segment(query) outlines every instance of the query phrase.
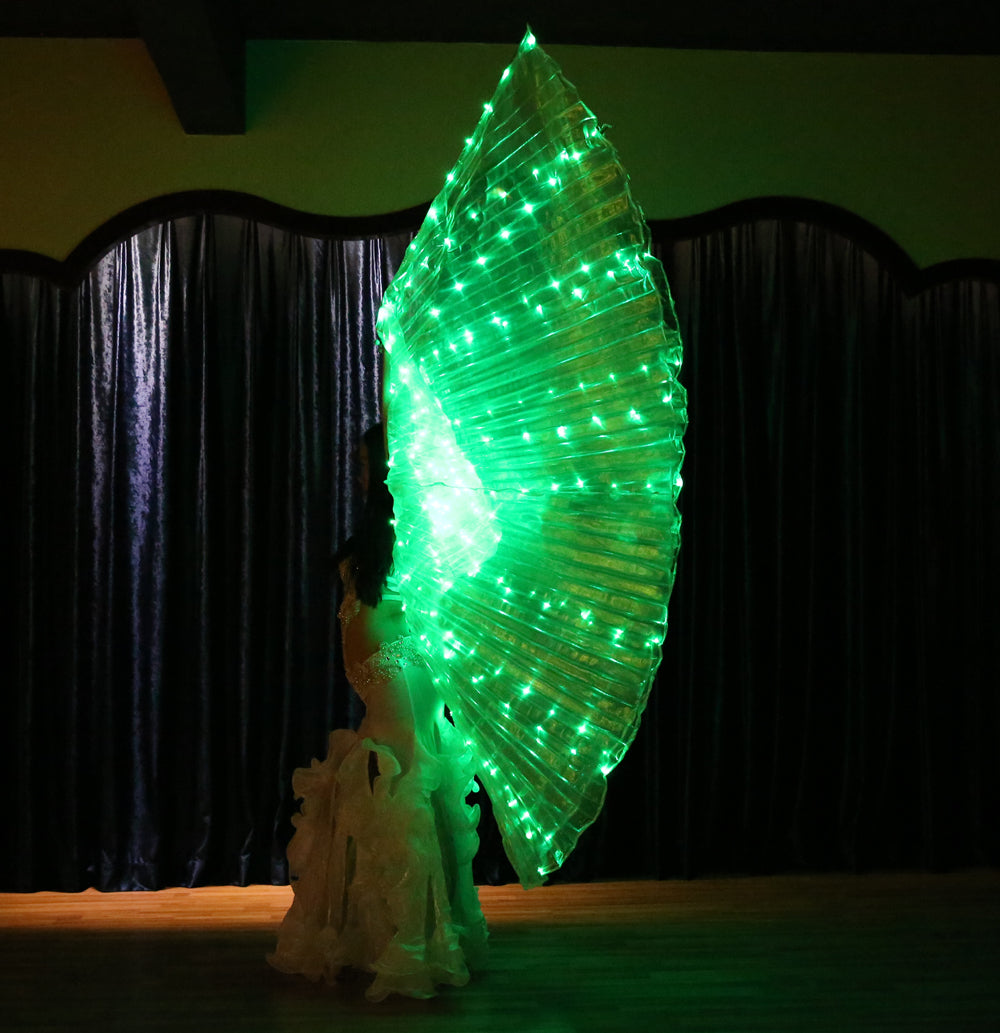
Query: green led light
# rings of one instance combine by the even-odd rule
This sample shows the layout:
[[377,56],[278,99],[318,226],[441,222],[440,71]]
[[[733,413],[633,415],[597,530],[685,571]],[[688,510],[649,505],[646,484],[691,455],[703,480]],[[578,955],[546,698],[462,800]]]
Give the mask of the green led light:
[[[574,90],[529,32],[465,145],[383,300],[377,331],[393,356],[387,372],[388,428],[397,541],[394,560],[410,628],[421,644],[428,668],[477,764],[513,864],[526,886],[559,867],[598,808],[604,779],[629,744],[658,664],[677,549],[677,507],[686,398],[675,377],[682,353],[669,294],[658,262],[646,253],[648,235],[615,152]],[[649,527],[665,529],[652,542]]]

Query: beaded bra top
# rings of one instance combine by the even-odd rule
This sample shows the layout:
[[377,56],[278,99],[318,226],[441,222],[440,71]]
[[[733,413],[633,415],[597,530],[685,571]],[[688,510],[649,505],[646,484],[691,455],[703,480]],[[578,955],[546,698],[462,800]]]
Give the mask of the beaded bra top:
[[[406,667],[423,662],[416,635],[404,635],[390,642],[383,643],[377,651],[359,663],[345,664],[345,671],[352,686],[358,694],[364,700],[368,691],[373,685],[390,680]],[[346,559],[340,563],[340,572],[345,591],[338,615],[342,629],[346,629],[360,612],[362,604],[356,593],[350,559]],[[401,602],[398,579],[389,574],[382,596],[383,600]]]

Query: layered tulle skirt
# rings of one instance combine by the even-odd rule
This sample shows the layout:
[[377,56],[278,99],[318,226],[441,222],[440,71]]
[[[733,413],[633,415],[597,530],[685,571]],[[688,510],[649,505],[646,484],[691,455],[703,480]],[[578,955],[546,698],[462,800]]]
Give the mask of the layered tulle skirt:
[[472,784],[472,760],[452,725],[442,715],[434,719],[429,730],[400,746],[348,730],[332,732],[326,758],[294,772],[292,789],[302,801],[288,853],[294,900],[280,927],[277,948],[267,959],[276,969],[334,983],[343,968],[375,974],[365,996],[377,1002],[394,993],[415,997],[432,997],[439,985],[464,985],[484,960],[487,933],[470,867],[478,845],[479,809],[465,803]]

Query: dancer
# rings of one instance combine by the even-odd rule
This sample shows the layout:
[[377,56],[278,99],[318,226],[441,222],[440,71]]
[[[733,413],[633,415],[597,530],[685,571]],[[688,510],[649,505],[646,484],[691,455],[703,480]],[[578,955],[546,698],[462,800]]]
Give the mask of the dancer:
[[368,997],[395,992],[426,997],[438,983],[461,984],[482,953],[486,933],[470,874],[478,814],[463,803],[473,768],[490,796],[504,846],[525,889],[559,868],[602,806],[607,778],[634,737],[659,663],[676,565],[686,397],[680,382],[681,342],[669,289],[621,163],[594,116],[528,32],[384,296],[377,329],[388,353],[388,439],[393,461],[388,483],[382,430],[366,436],[368,504],[361,531],[344,551],[342,621],[347,674],[369,709],[358,733],[334,732],[327,760],[295,773],[295,791],[305,802],[289,852],[296,894],[272,962],[281,969],[330,978],[345,964],[377,973]]
[[487,933],[470,867],[477,845],[478,808],[464,802],[472,782],[472,759],[449,720],[414,639],[409,634],[392,570],[393,502],[385,482],[388,470],[382,424],[366,431],[359,451],[365,507],[358,531],[337,553],[344,592],[340,613],[345,673],[367,709],[357,732],[342,729],[331,733],[327,757],[293,773],[293,793],[303,801],[288,855],[295,900],[281,925],[276,951],[267,958],[276,969],[334,983],[344,968],[376,974],[365,996],[376,1002],[393,993],[420,998],[433,996],[439,984],[464,985],[483,959]]

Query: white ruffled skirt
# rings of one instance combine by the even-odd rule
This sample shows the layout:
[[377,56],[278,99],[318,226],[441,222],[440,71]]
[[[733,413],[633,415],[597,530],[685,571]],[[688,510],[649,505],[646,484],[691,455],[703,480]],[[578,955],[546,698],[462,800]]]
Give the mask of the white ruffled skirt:
[[472,761],[454,727],[439,713],[421,735],[407,736],[405,746],[389,745],[361,731],[338,730],[330,734],[327,757],[293,773],[293,790],[302,803],[287,852],[295,900],[280,926],[277,947],[267,960],[275,969],[333,983],[345,967],[375,974],[365,996],[376,1002],[393,993],[422,998],[433,996],[439,985],[465,985],[471,969],[484,963],[487,933],[470,867],[478,845],[479,809],[464,802],[472,784]]

